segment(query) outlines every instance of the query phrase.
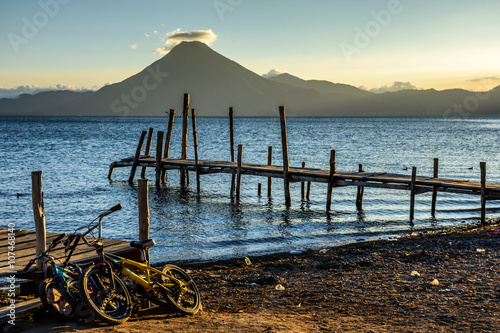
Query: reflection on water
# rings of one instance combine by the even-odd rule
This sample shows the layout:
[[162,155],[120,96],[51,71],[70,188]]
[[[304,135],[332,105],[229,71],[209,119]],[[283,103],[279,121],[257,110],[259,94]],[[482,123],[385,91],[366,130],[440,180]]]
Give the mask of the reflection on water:
[[[317,248],[365,239],[394,236],[418,230],[454,225],[477,220],[479,215],[479,197],[440,193],[438,197],[436,218],[430,214],[431,193],[417,195],[414,223],[409,222],[409,192],[383,189],[365,188],[362,212],[356,209],[356,187],[334,188],[331,212],[325,212],[326,184],[312,183],[310,200],[301,200],[301,184],[291,184],[292,205],[289,209],[284,206],[282,180],[274,179],[272,196],[268,198],[265,178],[243,176],[240,200],[230,196],[231,175],[222,174],[204,175],[201,179],[201,193],[197,193],[194,180],[188,188],[179,186],[179,171],[167,171],[167,185],[154,186],[154,170],[148,169],[146,177],[153,180],[149,194],[151,235],[159,244],[152,249],[153,261],[202,260],[308,248]],[[140,133],[149,127],[165,131],[168,118],[15,118],[3,117],[0,125],[0,185],[0,215],[5,226],[12,221],[21,229],[34,229],[31,202],[31,171],[42,170],[47,226],[49,232],[71,231],[91,220],[101,212],[119,202],[125,207],[104,220],[104,237],[134,240],[138,236],[137,197],[137,183],[130,185],[127,181],[130,169],[115,169],[112,182],[106,179],[109,164],[116,159],[133,156]],[[488,181],[500,183],[500,144],[497,139],[500,129],[500,118],[484,118],[462,120],[431,118],[288,118],[288,130],[290,166],[299,166],[306,161],[306,167],[328,169],[330,149],[337,151],[337,170],[356,171],[360,162],[366,171],[410,174],[412,166],[416,166],[418,175],[432,175],[433,158],[440,158],[440,176],[479,181],[479,161],[486,161],[488,166]],[[267,164],[267,146],[274,146],[273,164],[281,165],[279,118],[235,118],[235,143],[244,145],[244,162]],[[226,160],[230,158],[227,119],[198,117],[199,154],[201,159]],[[174,126],[171,149],[171,157],[180,157],[181,125],[179,121]],[[489,200],[487,214],[494,217],[499,213],[499,202]],[[262,196],[257,196],[257,185],[262,182]]]

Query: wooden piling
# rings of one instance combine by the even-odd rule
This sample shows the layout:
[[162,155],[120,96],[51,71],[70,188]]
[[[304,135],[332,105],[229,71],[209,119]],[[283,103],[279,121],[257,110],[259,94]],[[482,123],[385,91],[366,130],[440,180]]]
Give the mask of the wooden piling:
[[[150,214],[148,201],[149,181],[146,179],[142,179],[138,181],[138,198],[139,220],[139,240],[142,241],[149,239]],[[148,263],[150,262],[149,251],[146,251],[146,259]]]
[[486,162],[480,162],[481,180],[480,179],[481,185],[481,223],[485,225],[486,219],[486,169]]
[[[272,195],[272,177],[268,177],[267,184],[267,189],[268,197],[271,197]],[[268,161],[267,165],[270,166],[272,165],[272,160],[273,150],[272,146],[268,146]]]
[[306,196],[306,200],[309,201],[310,199],[310,195],[311,181],[308,181],[307,184]]
[[[146,143],[145,153],[144,155],[148,157],[150,154],[152,142],[153,138],[154,128],[149,128],[148,135]],[[142,167],[141,176],[142,179],[144,179],[146,174],[146,171],[147,167]]]
[[279,107],[281,130],[282,145],[283,167],[283,173],[284,189],[285,203],[287,207],[291,205],[290,187],[289,170],[288,146],[287,137],[286,118],[284,105]]
[[[437,186],[434,186],[433,189],[432,197],[431,210],[431,214],[434,218],[435,214],[437,197]],[[433,178],[438,178],[439,172],[439,160],[438,158],[434,158],[433,173]]]
[[[187,157],[187,152],[188,130],[189,107],[190,101],[190,94],[184,94],[183,107],[183,113],[182,134],[181,159],[185,160]],[[187,175],[187,171],[183,170],[180,170],[180,180],[181,186],[185,186],[188,184]]]
[[112,180],[113,170],[114,172],[114,168],[111,164],[109,170],[108,175],[108,179],[111,180]]
[[243,145],[238,145],[237,162],[237,167],[236,186],[236,199],[239,200],[240,194],[241,183],[242,155]]
[[157,135],[156,154],[156,173],[155,182],[156,186],[159,186],[160,184],[161,179],[162,175],[162,167],[161,163],[162,161],[163,141],[164,133],[163,131],[159,131]]
[[[169,119],[166,138],[165,141],[165,146],[163,155],[164,159],[169,157],[170,144],[172,135],[173,127],[175,116],[175,109],[170,109],[169,115]],[[166,170],[162,170],[162,182],[166,184]]]
[[139,140],[139,142],[136,151],[132,167],[131,168],[131,172],[128,180],[129,182],[133,182],[133,181],[137,167],[139,160],[142,148],[146,134],[146,131],[143,131]]
[[[44,207],[44,201],[42,183],[42,171],[31,172],[32,184],[32,202],[36,235],[36,255],[38,255],[45,251],[46,241],[46,227]],[[46,272],[46,266],[43,257],[36,262],[37,270]]]
[[[235,162],[235,153],[234,132],[234,112],[233,107],[229,107],[229,120],[230,148],[230,152],[231,162]],[[233,172],[231,179],[231,196],[233,196],[235,189],[235,184],[236,176]]]
[[[301,183],[301,200],[305,200],[305,183],[303,180]],[[305,166],[305,162],[302,162],[302,167],[304,170]]]
[[[359,186],[357,187],[357,191],[356,204],[357,210],[362,210],[363,208],[363,200],[364,190],[364,186]],[[363,168],[362,164],[359,164],[358,168],[358,172],[363,172]]]
[[197,192],[201,192],[200,175],[200,169],[198,151],[198,139],[197,134],[196,119],[196,115],[195,108],[191,110],[192,119],[193,135],[195,163],[196,174],[196,178]]
[[415,186],[416,178],[417,167],[412,167],[412,173],[410,187],[410,221],[413,221],[414,219],[415,200],[416,192]]
[[334,177],[336,165],[336,152],[335,150],[331,150],[330,163],[330,171],[328,183],[327,200],[326,205],[326,209],[328,213],[331,209],[331,205],[333,188],[334,182]]
[[260,198],[261,194],[262,184],[260,183],[258,183],[258,195]]

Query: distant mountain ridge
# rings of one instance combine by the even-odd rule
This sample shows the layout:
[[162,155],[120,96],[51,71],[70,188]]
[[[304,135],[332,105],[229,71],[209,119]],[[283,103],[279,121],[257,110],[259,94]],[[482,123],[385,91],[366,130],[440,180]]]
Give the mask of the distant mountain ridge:
[[205,44],[198,42],[182,42],[163,57],[136,74],[120,82],[102,87],[99,91],[82,93],[63,91],[53,91],[32,95],[24,95],[17,99],[0,99],[0,115],[132,116],[164,116],[167,109],[181,110],[183,93],[191,93],[191,108],[195,108],[199,116],[226,116],[229,107],[234,107],[236,116],[275,116],[280,105],[285,105],[288,115],[303,116],[455,116],[478,115],[500,115],[500,88],[484,93],[476,93],[458,89],[441,91],[432,90],[408,90],[379,94],[368,92],[349,85],[316,80],[303,80],[287,73],[266,79],[214,51]]

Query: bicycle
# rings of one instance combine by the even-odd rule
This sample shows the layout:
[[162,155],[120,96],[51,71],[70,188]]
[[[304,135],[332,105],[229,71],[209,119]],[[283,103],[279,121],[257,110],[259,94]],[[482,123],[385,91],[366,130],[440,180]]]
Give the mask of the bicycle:
[[58,320],[63,320],[74,319],[78,314],[78,306],[69,299],[73,297],[65,287],[70,285],[66,282],[79,278],[83,268],[88,266],[82,265],[68,264],[71,256],[74,250],[67,257],[64,264],[60,265],[57,264],[54,257],[49,254],[68,234],[64,233],[57,236],[41,254],[31,259],[24,269],[26,271],[39,259],[44,258],[51,269],[51,273],[52,277],[46,279],[39,284],[39,296],[44,307]]
[[[84,303],[91,309],[100,320],[112,324],[121,324],[130,318],[132,308],[130,295],[127,286],[133,291],[137,291],[145,298],[160,306],[176,312],[193,315],[197,313],[201,306],[201,298],[197,287],[192,278],[182,269],[174,265],[165,265],[161,271],[147,264],[145,252],[156,243],[152,238],[144,241],[132,241],[130,245],[140,250],[143,262],[139,262],[104,252],[104,247],[102,243],[102,217],[122,208],[120,204],[109,210],[107,214],[101,214],[97,225],[91,228],[95,229],[99,225],[99,233],[95,241],[91,243],[83,236],[83,240],[89,245],[95,247],[100,261],[95,265],[87,268],[80,276],[79,288]],[[123,280],[127,282],[126,286]]]

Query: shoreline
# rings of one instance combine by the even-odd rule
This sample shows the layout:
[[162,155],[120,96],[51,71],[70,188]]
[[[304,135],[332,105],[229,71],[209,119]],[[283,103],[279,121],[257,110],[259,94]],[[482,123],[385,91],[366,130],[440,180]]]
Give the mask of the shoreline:
[[159,308],[150,309],[132,318],[124,325],[109,327],[73,323],[25,322],[24,331],[29,332],[57,329],[61,332],[80,330],[87,332],[138,332],[144,330],[154,333],[176,331],[223,332],[335,332],[339,331],[360,332],[440,331],[453,332],[500,332],[500,225],[497,220],[490,220],[490,224],[464,226],[399,238],[393,241],[382,240],[357,243],[331,248],[323,253],[313,250],[297,254],[283,253],[250,258],[250,265],[246,264],[244,258],[206,263],[180,265],[190,272],[202,295],[203,310],[194,316],[188,317],[164,314]]

